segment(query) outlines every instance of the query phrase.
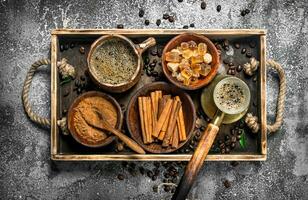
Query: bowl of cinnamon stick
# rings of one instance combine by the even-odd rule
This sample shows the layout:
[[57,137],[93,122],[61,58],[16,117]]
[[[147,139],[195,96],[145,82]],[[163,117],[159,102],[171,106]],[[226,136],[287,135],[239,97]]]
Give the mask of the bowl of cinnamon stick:
[[169,153],[177,150],[183,146],[191,137],[195,124],[196,114],[193,102],[188,94],[179,88],[170,84],[163,82],[155,82],[146,85],[139,89],[132,97],[127,107],[126,118],[127,127],[133,139],[147,151],[153,153]]

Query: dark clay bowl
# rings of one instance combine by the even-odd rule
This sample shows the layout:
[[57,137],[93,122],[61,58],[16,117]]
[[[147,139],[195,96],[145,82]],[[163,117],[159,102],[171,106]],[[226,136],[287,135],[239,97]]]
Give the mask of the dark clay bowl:
[[[130,100],[127,108],[126,119],[127,126],[131,136],[142,148],[149,152],[154,153],[169,153],[177,150],[183,146],[186,142],[190,140],[195,124],[196,114],[193,102],[189,95],[182,90],[170,84],[163,82],[155,82],[146,85],[136,91],[136,92]],[[151,92],[155,91],[157,90],[161,90],[163,94],[170,94],[173,96],[179,96],[181,100],[183,109],[184,119],[186,130],[187,140],[179,143],[178,148],[171,148],[170,146],[166,148],[161,145],[156,143],[148,144],[144,144],[142,140],[142,135],[139,115],[138,104],[138,97],[143,96],[149,96]]]
[[[202,35],[191,33],[185,33],[177,36],[170,40],[165,47],[163,51],[162,58],[162,63],[163,71],[168,80],[175,85],[183,89],[190,90],[194,90],[199,89],[205,86],[211,82],[217,73],[217,71],[219,67],[219,55],[217,50],[215,46],[209,39]],[[165,58],[166,53],[170,51],[178,46],[183,42],[187,42],[192,40],[195,41],[197,44],[202,42],[206,44],[208,50],[212,56],[211,69],[210,73],[205,77],[188,86],[184,85],[183,82],[178,81],[175,77],[172,77],[172,73],[168,70],[167,66],[166,57]]]

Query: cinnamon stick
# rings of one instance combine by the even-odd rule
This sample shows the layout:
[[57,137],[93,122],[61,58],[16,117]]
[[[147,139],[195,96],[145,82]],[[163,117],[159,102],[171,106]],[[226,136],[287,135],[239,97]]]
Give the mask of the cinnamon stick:
[[138,106],[139,110],[140,122],[142,133],[143,143],[146,144],[147,142],[146,134],[145,129],[145,125],[144,123],[145,119],[144,121],[143,107],[142,98],[144,97],[138,97]]
[[171,137],[174,131],[176,125],[176,121],[179,109],[180,109],[181,103],[181,102],[175,99],[173,102],[172,108],[171,111],[169,118],[170,118],[167,130],[165,136],[163,140],[163,144],[162,145],[163,147],[167,147],[169,145]]
[[149,134],[148,132],[149,142],[152,143],[153,141],[152,137],[153,127],[152,112],[151,98],[150,97],[146,97],[147,99],[147,111],[149,123]]
[[[162,141],[164,139],[167,128],[170,120],[171,109],[170,109],[167,115],[167,119],[164,123],[162,128],[159,134],[158,139]],[[166,96],[166,98],[170,98],[168,97]]]
[[171,109],[173,102],[173,100],[169,99],[168,99],[165,106],[162,111],[160,116],[157,122],[152,135],[155,137],[158,137],[159,134],[161,129],[162,129],[164,123],[167,119],[169,110]]
[[178,147],[179,139],[179,131],[178,126],[175,126],[175,128],[172,141],[172,148],[177,148]]
[[[179,141],[181,142],[186,140],[187,139],[186,135],[186,131],[184,118],[182,106],[181,106],[179,111],[178,114],[177,119],[177,123],[179,134]],[[180,101],[180,97],[178,96],[175,97],[176,100]]]
[[147,102],[146,97],[142,97],[142,104],[143,112],[144,120],[145,132],[145,136],[146,140],[145,144],[148,144],[150,142],[149,135],[149,126],[148,122],[149,123],[148,119],[147,104],[146,106]]
[[156,99],[157,99],[156,96],[156,92],[151,92],[150,95],[151,102],[152,112],[151,111],[152,115],[152,124],[154,128],[157,120],[157,114]]

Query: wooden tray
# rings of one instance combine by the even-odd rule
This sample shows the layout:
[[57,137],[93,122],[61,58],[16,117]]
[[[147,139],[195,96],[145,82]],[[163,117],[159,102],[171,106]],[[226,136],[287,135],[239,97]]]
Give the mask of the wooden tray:
[[[66,136],[62,134],[57,125],[57,120],[64,116],[62,111],[69,108],[72,101],[78,96],[73,82],[60,86],[60,81],[56,64],[61,58],[67,58],[68,62],[77,68],[78,73],[77,77],[84,73],[87,68],[86,58],[91,44],[99,37],[106,34],[121,34],[127,36],[136,43],[140,42],[150,36],[156,39],[158,47],[161,48],[174,36],[182,33],[191,32],[205,35],[212,40],[217,40],[228,39],[231,45],[235,41],[241,42],[241,46],[249,48],[256,59],[260,61],[260,67],[255,78],[257,80],[248,79],[242,72],[235,75],[244,79],[250,87],[253,101],[248,111],[254,113],[259,117],[261,125],[260,132],[256,135],[246,133],[247,139],[247,146],[244,150],[238,147],[232,150],[230,154],[221,154],[217,152],[210,152],[206,159],[213,161],[229,161],[233,160],[248,161],[262,161],[266,160],[267,149],[266,120],[266,72],[265,68],[266,30],[248,29],[240,29],[202,30],[194,29],[190,30],[168,29],[142,30],[136,29],[110,29],[106,30],[94,29],[58,29],[52,31],[51,42],[51,157],[53,160],[74,161],[87,161],[108,160],[117,161],[121,160],[150,161],[158,160],[163,161],[188,161],[191,157],[192,151],[184,153],[180,150],[171,154],[155,154],[137,155],[128,150],[121,152],[114,152],[114,145],[110,145],[102,148],[88,148],[78,144],[70,135]],[[145,72],[138,84],[128,91],[122,94],[111,94],[121,104],[125,107],[129,99],[136,90],[145,84],[153,81],[153,78],[148,77]],[[193,98],[196,108],[200,113],[200,98],[201,90],[187,92]],[[235,51],[234,61],[235,65],[247,63],[248,58],[241,54],[239,49]],[[60,51],[60,45],[73,43],[74,47],[64,51]],[[230,131],[234,124],[222,126],[220,132]],[[157,47],[153,47],[142,55],[154,59],[150,53],[152,49]],[[250,48],[248,43],[253,41],[257,44],[256,48]],[[226,56],[222,50],[221,61],[221,68],[225,66],[222,61]],[[100,89],[90,83],[89,90],[98,90]],[[85,48],[85,54],[82,54],[78,51],[81,46]],[[161,66],[156,66],[157,71],[161,71]],[[159,63],[161,58],[155,57]],[[64,94],[69,91],[69,95]]]

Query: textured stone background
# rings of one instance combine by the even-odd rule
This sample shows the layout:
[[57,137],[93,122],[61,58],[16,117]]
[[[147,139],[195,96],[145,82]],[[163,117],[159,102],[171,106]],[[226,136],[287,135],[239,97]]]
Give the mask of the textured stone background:
[[[1,33],[0,46],[0,149],[0,199],[168,199],[170,193],[152,193],[152,186],[161,182],[161,178],[155,182],[144,176],[133,177],[116,162],[93,162],[55,163],[50,161],[50,137],[49,132],[30,122],[24,113],[21,101],[21,87],[30,64],[40,58],[49,57],[50,39],[50,30],[57,28],[114,28],[117,23],[123,23],[126,28],[157,28],[154,23],[146,27],[138,16],[138,8],[144,8],[146,12],[145,16],[153,21],[159,18],[166,12],[176,13],[176,20],[174,24],[163,21],[161,28],[180,28],[184,25],[194,22],[197,28],[263,28],[268,30],[267,52],[269,57],[278,61],[285,68],[287,79],[287,93],[285,119],[281,130],[269,139],[267,162],[244,162],[235,168],[226,162],[210,162],[205,165],[190,195],[191,199],[308,199],[308,159],[307,155],[308,137],[308,92],[307,88],[308,74],[307,66],[308,44],[308,6],[307,1],[254,0],[244,1],[226,0],[208,1],[206,10],[200,10],[200,1],[186,0],[181,4],[176,0],[100,1],[42,1],[38,0],[26,1],[0,0],[0,29]],[[49,117],[50,109],[50,70],[46,68],[40,71],[35,78],[31,94],[32,101],[38,113]],[[275,113],[275,103],[277,92],[277,75],[269,70],[268,77],[268,120],[273,120]],[[239,15],[242,8],[249,8],[252,12],[244,18]],[[116,177],[119,172],[130,178],[120,182]],[[230,180],[232,185],[228,190],[221,182],[226,179]],[[216,13],[216,7],[219,3],[222,7],[221,13]],[[137,166],[143,165],[153,167],[151,163],[138,163]]]

